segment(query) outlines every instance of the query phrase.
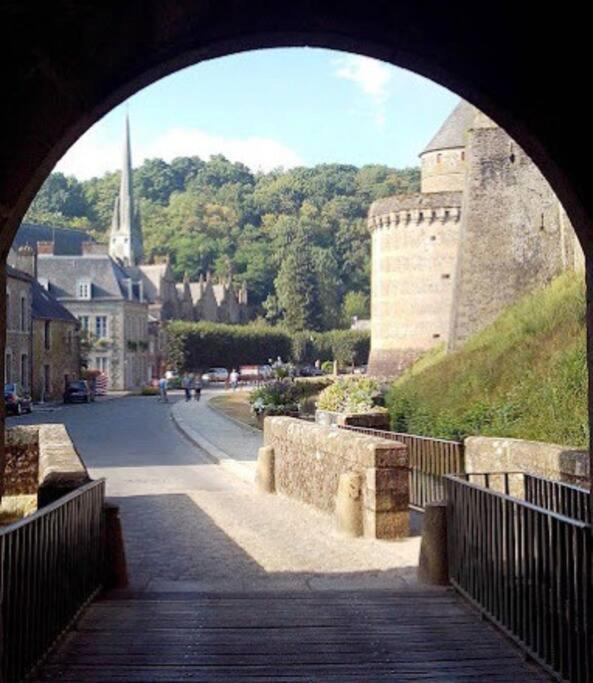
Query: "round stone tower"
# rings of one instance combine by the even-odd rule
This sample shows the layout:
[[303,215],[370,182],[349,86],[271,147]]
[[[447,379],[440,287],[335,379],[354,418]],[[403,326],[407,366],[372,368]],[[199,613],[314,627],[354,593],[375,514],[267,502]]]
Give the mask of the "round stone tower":
[[446,342],[449,334],[455,282],[456,264],[460,240],[461,212],[465,175],[465,137],[477,111],[472,106],[462,101],[457,106],[421,154],[421,192],[414,195],[396,196],[374,202],[370,208],[368,222],[372,237],[371,310],[371,351],[368,369],[372,375],[397,376],[422,353],[436,344]]

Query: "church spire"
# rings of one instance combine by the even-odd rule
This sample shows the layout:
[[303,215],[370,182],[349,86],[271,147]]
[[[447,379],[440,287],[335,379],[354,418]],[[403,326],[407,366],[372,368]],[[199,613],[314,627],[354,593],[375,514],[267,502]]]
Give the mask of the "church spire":
[[110,242],[110,255],[124,265],[136,265],[141,262],[143,255],[143,245],[142,234],[139,217],[135,206],[133,192],[133,180],[129,118],[126,113],[122,169],[119,194],[115,199]]

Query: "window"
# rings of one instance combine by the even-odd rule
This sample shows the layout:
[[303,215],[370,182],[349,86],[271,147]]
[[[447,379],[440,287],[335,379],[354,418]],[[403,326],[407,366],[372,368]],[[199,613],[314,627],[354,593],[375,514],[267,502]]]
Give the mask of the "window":
[[12,383],[12,355],[9,350],[5,355],[5,383]]
[[20,381],[23,387],[23,388],[27,388],[29,384],[28,377],[28,354],[21,354]]
[[50,321],[46,320],[44,324],[44,346],[46,350],[49,350],[51,345],[50,330]]
[[108,358],[104,356],[97,356],[95,359],[95,368],[105,374],[108,374]]
[[464,161],[465,159],[465,152],[463,151],[461,151],[461,161]]
[[20,303],[20,329],[23,333],[27,331],[27,321],[26,300],[26,296],[21,296]]
[[89,330],[89,316],[84,315],[86,316],[78,316],[78,320],[79,320],[81,326],[81,330],[88,332]]
[[12,329],[11,320],[12,316],[11,305],[11,297],[10,290],[7,290],[6,295],[6,326],[7,330]]
[[79,280],[77,283],[77,298],[79,299],[90,300],[92,291],[92,283],[88,280]]
[[95,316],[95,336],[100,339],[107,337],[107,316]]
[[450,279],[450,274],[442,274],[442,279]]
[[66,339],[67,349],[72,352],[73,344],[73,334],[71,330],[68,330]]
[[442,159],[442,157],[441,153],[438,153],[436,158],[437,164],[440,164]]
[[50,367],[47,363],[44,366],[44,376],[43,383],[44,389],[43,387],[44,398],[51,393],[51,378]]

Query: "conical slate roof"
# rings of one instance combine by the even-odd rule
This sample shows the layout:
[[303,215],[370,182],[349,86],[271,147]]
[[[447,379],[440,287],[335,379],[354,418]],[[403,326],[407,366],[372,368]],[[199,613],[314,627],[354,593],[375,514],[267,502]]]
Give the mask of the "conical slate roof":
[[420,156],[428,152],[444,149],[460,148],[465,146],[465,135],[467,131],[471,126],[476,115],[477,111],[472,105],[462,99],[421,153]]

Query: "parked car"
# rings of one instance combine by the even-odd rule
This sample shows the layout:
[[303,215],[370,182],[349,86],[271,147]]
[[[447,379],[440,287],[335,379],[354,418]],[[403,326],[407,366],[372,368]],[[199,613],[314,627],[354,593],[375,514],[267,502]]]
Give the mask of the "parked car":
[[229,375],[229,371],[225,368],[210,368],[203,374],[201,378],[204,383],[217,382],[224,382],[228,381]]
[[19,383],[6,383],[4,386],[4,397],[6,413],[20,414],[32,412],[32,403],[31,398],[23,389]]
[[89,403],[95,399],[94,394],[86,380],[71,380],[67,385],[64,391],[63,398],[64,403],[69,403],[80,402]]
[[323,375],[323,371],[319,368],[312,365],[304,365],[299,368],[298,374],[302,377],[315,377]]

